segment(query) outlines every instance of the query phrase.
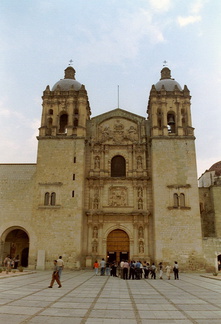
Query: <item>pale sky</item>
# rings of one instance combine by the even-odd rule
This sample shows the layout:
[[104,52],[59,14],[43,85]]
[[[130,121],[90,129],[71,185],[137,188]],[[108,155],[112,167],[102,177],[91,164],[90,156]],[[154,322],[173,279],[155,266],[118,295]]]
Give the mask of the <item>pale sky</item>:
[[116,108],[118,104],[117,91],[119,85],[119,95],[120,108],[142,116],[147,117],[146,110],[151,86],[159,81],[164,60],[171,70],[172,77],[183,87],[186,83],[192,97],[192,124],[195,129],[198,172],[199,176],[214,163],[221,160],[221,0],[30,0],[0,0],[0,87],[0,163],[35,163],[37,155],[37,137],[40,125],[42,102],[41,97],[47,85],[51,88],[60,79],[64,78],[64,70],[72,59],[76,74],[76,79],[86,87],[93,117]]

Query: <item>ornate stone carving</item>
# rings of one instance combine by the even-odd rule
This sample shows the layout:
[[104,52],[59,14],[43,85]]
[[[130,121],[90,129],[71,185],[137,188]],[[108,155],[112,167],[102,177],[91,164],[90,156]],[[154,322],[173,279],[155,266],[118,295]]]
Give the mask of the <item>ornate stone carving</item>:
[[113,125],[105,124],[101,125],[98,130],[99,134],[99,138],[100,142],[108,141],[110,140],[114,143],[119,144],[123,142],[124,141],[128,141],[133,142],[138,140],[137,128],[133,125],[128,125],[128,127],[126,130],[124,124],[121,119],[117,119],[115,123]]
[[127,204],[127,188],[118,186],[120,187],[115,186],[117,187],[111,187],[109,190],[109,205],[112,206],[117,206],[115,207],[122,206],[126,206]]

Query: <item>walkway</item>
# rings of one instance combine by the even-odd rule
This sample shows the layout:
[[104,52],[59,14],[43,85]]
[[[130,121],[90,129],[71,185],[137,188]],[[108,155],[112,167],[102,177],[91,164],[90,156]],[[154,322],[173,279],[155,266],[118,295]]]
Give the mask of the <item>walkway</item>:
[[58,289],[56,283],[52,289],[47,288],[50,282],[51,272],[43,271],[20,276],[0,278],[0,323],[17,324],[35,323],[54,324],[98,324],[102,323],[109,324],[149,324],[184,323],[217,324],[221,322],[221,281],[200,276],[199,274],[180,274],[181,280],[150,280],[123,280],[118,278],[94,276],[93,271],[63,271],[62,278],[62,288]]

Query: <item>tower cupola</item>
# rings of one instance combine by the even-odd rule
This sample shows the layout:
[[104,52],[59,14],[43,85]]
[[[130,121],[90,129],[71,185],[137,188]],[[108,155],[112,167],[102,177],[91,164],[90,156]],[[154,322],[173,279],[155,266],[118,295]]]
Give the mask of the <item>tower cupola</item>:
[[43,94],[43,106],[41,126],[39,134],[39,138],[47,136],[53,137],[54,136],[58,137],[65,136],[65,137],[72,136],[84,136],[86,129],[86,122],[90,117],[91,113],[86,89],[84,85],[83,85],[75,79],[75,70],[72,66],[68,66],[64,72],[64,78],[55,83],[51,91],[49,86],[47,86]]
[[193,130],[191,121],[190,102],[190,93],[187,87],[185,85],[183,91],[180,85],[176,80],[171,77],[171,71],[168,67],[164,67],[161,71],[161,77],[159,81],[155,84],[151,88],[148,106],[148,118],[150,122],[151,126],[151,132],[152,136],[169,136],[173,135],[182,136],[193,136]]

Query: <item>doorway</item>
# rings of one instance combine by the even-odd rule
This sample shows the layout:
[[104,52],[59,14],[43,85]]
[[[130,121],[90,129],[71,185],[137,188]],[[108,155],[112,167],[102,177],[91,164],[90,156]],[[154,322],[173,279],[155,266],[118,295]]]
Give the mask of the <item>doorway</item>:
[[128,234],[124,231],[119,229],[110,232],[107,238],[107,254],[109,262],[113,262],[115,259],[118,263],[119,262],[124,259],[130,260],[129,259],[129,238]]
[[29,245],[29,238],[27,234],[23,229],[17,228],[18,229],[13,229],[7,233],[3,246],[2,251],[2,255],[3,261],[6,256],[8,255],[13,259],[18,259],[19,261],[18,265],[20,266],[27,267],[28,265]]

